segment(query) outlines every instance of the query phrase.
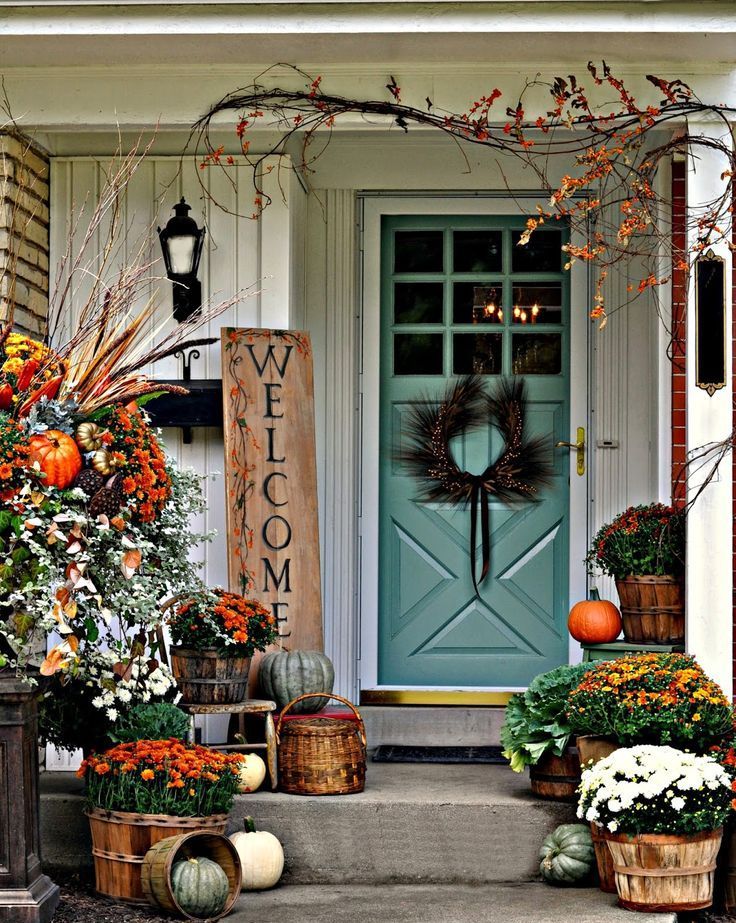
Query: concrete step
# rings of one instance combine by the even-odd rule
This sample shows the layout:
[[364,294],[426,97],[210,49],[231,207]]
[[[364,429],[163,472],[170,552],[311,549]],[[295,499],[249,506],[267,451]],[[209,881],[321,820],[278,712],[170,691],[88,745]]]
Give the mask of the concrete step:
[[[528,882],[538,877],[538,849],[545,835],[559,824],[574,820],[573,806],[532,797],[527,777],[514,774],[507,766],[406,764],[368,764],[366,791],[352,796],[303,797],[265,791],[237,797],[230,819],[230,829],[242,829],[242,817],[252,815],[260,828],[273,832],[283,842],[286,855],[285,882],[296,884],[459,883]],[[68,774],[46,773],[42,779],[42,855],[48,866],[79,867],[91,863],[88,829],[78,780]]]
[[503,722],[505,709],[500,707],[448,707],[426,706],[362,706],[360,711],[365,723],[368,745],[371,749],[381,744],[399,744],[415,746],[479,746],[498,745],[500,741],[499,733]]
[[[346,923],[501,923],[631,923],[633,914],[616,906],[616,897],[594,889],[560,889],[540,884],[512,885],[495,884],[482,886],[456,885],[353,885],[285,886],[266,892],[243,894],[228,922],[234,923]],[[671,913],[638,913],[635,923],[676,923],[676,915]]]

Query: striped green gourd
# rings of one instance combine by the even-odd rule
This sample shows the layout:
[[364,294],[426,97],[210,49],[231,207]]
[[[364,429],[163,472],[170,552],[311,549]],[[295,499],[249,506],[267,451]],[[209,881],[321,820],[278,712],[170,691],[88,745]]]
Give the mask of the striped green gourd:
[[230,887],[227,875],[220,865],[205,857],[192,857],[174,863],[171,873],[171,890],[178,904],[184,912],[196,918],[207,919],[218,916],[223,910],[227,901]]
[[[260,662],[260,681],[263,692],[266,697],[275,701],[280,709],[304,693],[332,693],[334,681],[334,667],[326,655],[317,651],[279,651],[266,654]],[[324,697],[307,700],[296,705],[290,711],[296,713],[314,713],[325,707],[330,699]]]

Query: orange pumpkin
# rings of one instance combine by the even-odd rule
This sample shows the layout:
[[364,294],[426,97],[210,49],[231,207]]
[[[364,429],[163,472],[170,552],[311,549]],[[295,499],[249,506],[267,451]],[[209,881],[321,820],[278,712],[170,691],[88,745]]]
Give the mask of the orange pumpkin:
[[62,489],[72,484],[83,467],[82,457],[73,438],[65,433],[57,430],[50,430],[40,434],[33,436],[30,441],[31,452],[29,458],[31,465],[38,461],[41,471],[45,474],[44,483]]
[[579,601],[571,609],[568,619],[568,630],[572,637],[579,642],[588,644],[609,643],[616,640],[622,628],[622,622],[619,610],[613,603],[607,600],[595,599]]

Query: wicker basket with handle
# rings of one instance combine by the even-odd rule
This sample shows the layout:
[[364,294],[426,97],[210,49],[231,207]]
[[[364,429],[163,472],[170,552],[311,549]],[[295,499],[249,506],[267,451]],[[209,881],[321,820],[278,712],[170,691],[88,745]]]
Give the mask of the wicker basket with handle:
[[290,701],[281,712],[276,731],[281,791],[301,795],[333,795],[357,793],[364,790],[366,765],[366,738],[363,720],[354,705],[348,700],[337,695],[328,696],[350,707],[358,721],[321,717],[310,717],[284,723],[284,718],[292,707],[306,698],[324,696],[324,693],[308,693]]

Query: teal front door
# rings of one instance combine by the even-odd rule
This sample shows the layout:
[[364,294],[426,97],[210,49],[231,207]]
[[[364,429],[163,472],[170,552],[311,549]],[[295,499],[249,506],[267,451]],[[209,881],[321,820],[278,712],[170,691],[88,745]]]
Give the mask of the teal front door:
[[[569,276],[562,268],[564,229],[539,230],[525,247],[517,245],[525,223],[522,217],[383,216],[381,232],[380,466],[379,479],[379,609],[378,680],[381,685],[420,687],[494,687],[503,689],[527,685],[535,675],[568,661],[567,639],[570,452],[555,448],[555,442],[568,439],[570,361]],[[418,501],[418,485],[398,459],[408,413],[414,403],[442,393],[450,380],[467,373],[480,373],[490,388],[500,375],[525,377],[530,431],[546,439],[554,472],[551,485],[540,492],[538,502],[521,502],[513,508],[492,500],[490,514],[491,547],[490,571],[477,596],[472,585],[469,556],[470,511],[447,504]],[[499,452],[501,437],[491,426],[459,439],[453,450],[461,468],[479,474]],[[476,556],[480,561],[480,529]]]

